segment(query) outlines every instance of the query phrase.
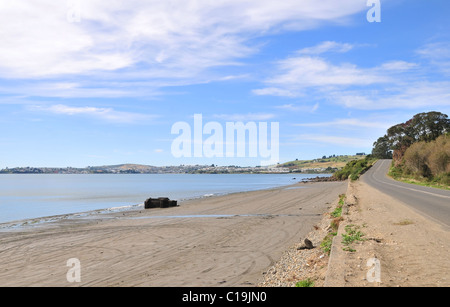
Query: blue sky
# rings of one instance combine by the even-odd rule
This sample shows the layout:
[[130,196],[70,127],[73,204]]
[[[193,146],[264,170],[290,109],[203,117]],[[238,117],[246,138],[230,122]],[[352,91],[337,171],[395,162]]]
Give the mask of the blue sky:
[[258,0],[192,0],[124,1],[74,0],[66,1],[36,0],[0,1],[0,167],[35,166],[82,167],[93,165],[136,163],[155,165],[203,164],[236,165],[259,165],[260,158],[174,158],[170,147],[176,135],[171,134],[171,127],[178,121],[193,123],[194,114],[202,114],[204,122],[214,121],[223,125],[227,122],[278,122],[280,127],[280,162],[359,152],[370,152],[372,143],[392,125],[405,121],[420,112],[437,111],[450,114],[450,2],[445,0],[381,0],[381,22],[369,23],[366,16],[370,8],[365,0],[288,0],[280,1]]

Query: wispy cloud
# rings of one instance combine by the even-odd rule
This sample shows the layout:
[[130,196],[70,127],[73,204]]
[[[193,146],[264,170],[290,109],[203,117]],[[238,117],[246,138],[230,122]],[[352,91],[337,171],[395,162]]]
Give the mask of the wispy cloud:
[[[122,82],[109,81],[101,82],[87,79],[76,82],[66,81],[45,81],[43,80],[39,82],[26,80],[22,82],[17,82],[12,84],[0,85],[0,93],[11,95],[10,101],[20,104],[26,102],[26,97],[66,98],[93,98],[97,97],[106,98],[129,97],[133,97],[145,95],[147,97],[154,97],[159,93],[151,87],[142,84],[130,82]],[[21,93],[21,96],[15,95],[17,93]],[[17,98],[13,99],[14,95]]]
[[248,113],[246,114],[217,114],[213,115],[214,118],[229,121],[240,121],[244,122],[251,121],[266,121],[272,119],[276,116],[275,114],[267,113]]
[[384,63],[378,68],[381,72],[398,71],[407,71],[417,67],[418,65],[419,64],[403,61],[392,61]]
[[370,69],[360,68],[353,64],[347,63],[336,65],[327,61],[323,58],[306,56],[301,56],[297,57],[290,57],[277,63],[276,75],[264,81],[269,87],[261,89],[257,89],[252,92],[258,95],[270,95],[294,97],[303,95],[308,89],[318,89],[340,87],[361,86],[365,86],[373,84],[387,83],[392,80],[389,75],[381,74],[377,69]]
[[373,141],[369,140],[366,138],[350,137],[346,137],[327,135],[305,134],[296,136],[296,141],[312,141],[316,143],[328,144],[347,147],[360,148],[371,148]]
[[332,41],[326,41],[312,47],[303,48],[296,53],[303,55],[317,55],[328,52],[335,52],[344,53],[349,51],[353,49],[354,45],[347,43],[340,43]]
[[[0,78],[33,79],[35,83],[48,82],[55,78],[72,82],[102,80],[106,92],[128,86],[127,82],[140,80],[153,81],[153,91],[163,86],[201,83],[210,80],[226,80],[230,75],[223,75],[210,69],[222,66],[240,65],[241,60],[259,51],[259,46],[253,39],[269,33],[316,28],[330,21],[339,21],[366,9],[365,3],[359,0],[343,0],[338,2],[334,0],[310,1],[287,0],[280,2],[269,0],[252,1],[232,0],[224,1],[192,0],[140,1],[136,0],[122,1],[79,0],[81,21],[72,23],[67,19],[69,8],[66,1],[40,0],[11,1],[0,9],[0,36],[2,40],[0,47]],[[98,94],[99,89],[92,89],[90,82],[84,82],[76,90],[69,88],[60,88],[54,95],[77,97],[87,97],[91,91]],[[322,46],[322,48],[346,48],[342,46]],[[145,87],[139,87],[136,92],[144,91]]]
[[430,43],[423,46],[416,51],[420,56],[428,60],[435,67],[440,71],[446,74],[450,74],[450,42],[433,42],[435,43]]
[[286,104],[273,107],[280,110],[282,110],[297,112],[299,111],[313,113],[317,111],[320,105],[318,104],[320,103],[316,103],[316,104],[312,106],[306,105],[302,105]]
[[350,63],[335,63],[321,56],[311,56],[311,54],[322,54],[326,52],[346,52],[351,50],[350,46],[341,43],[325,42],[314,47],[302,49],[294,55],[276,63],[273,75],[263,81],[267,87],[253,90],[253,94],[286,97],[300,97],[308,95],[313,95],[345,107],[366,110],[393,109],[391,108],[412,109],[435,106],[449,106],[450,84],[444,77],[432,78],[429,74],[433,66],[439,67],[433,74],[441,72],[445,74],[450,66],[450,45],[445,43],[426,45],[416,52],[427,61],[423,63],[417,63],[401,60],[390,60],[369,68]]
[[394,87],[388,87],[381,89],[372,90],[368,89],[336,92],[330,94],[331,99],[337,103],[349,108],[364,110],[399,109],[419,109],[445,106],[449,108],[450,94],[450,82],[444,81],[417,81],[409,83],[399,83]]
[[348,119],[337,119],[332,121],[324,122],[308,123],[304,123],[294,124],[294,126],[307,127],[330,127],[341,128],[352,127],[373,128],[377,128],[386,129],[391,126],[389,123],[375,122],[371,121],[367,121],[354,118],[350,118]]
[[98,119],[110,122],[119,123],[135,124],[140,123],[145,123],[149,120],[157,117],[154,115],[150,115],[137,113],[117,111],[111,108],[85,107],[77,107],[58,104],[59,105],[43,106],[29,106],[28,109],[34,111],[40,111],[47,112],[59,115],[74,116],[89,116]]

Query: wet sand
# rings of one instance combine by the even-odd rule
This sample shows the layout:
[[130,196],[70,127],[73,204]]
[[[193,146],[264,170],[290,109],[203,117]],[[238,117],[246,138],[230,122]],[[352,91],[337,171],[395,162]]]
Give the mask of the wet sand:
[[[302,183],[291,186],[260,191],[246,192],[181,202],[178,207],[163,209],[145,209],[60,220],[31,227],[0,231],[0,286],[213,286],[255,286],[262,277],[262,273],[279,259],[284,251],[294,243],[303,239],[341,193],[346,193],[347,182],[319,182],[315,183]],[[81,282],[69,282],[66,275],[72,268],[66,265],[70,258],[79,259]]]

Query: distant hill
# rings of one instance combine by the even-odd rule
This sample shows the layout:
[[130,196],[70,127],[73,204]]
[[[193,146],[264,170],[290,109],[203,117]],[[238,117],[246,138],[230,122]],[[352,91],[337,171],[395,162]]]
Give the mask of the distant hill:
[[334,156],[325,157],[309,160],[297,160],[284,163],[277,166],[283,168],[289,168],[290,171],[296,171],[300,172],[315,170],[318,172],[326,170],[330,171],[334,171],[343,168],[348,162],[363,159],[367,156],[363,155],[343,155],[339,156]]
[[353,156],[342,156],[326,157],[310,160],[298,160],[275,165],[267,167],[256,166],[256,167],[227,166],[209,165],[190,165],[168,166],[156,166],[136,164],[124,164],[96,166],[89,166],[85,168],[79,168],[67,167],[63,168],[55,167],[24,167],[8,168],[0,170],[0,174],[159,174],[170,173],[193,174],[193,173],[210,174],[241,173],[288,173],[292,172],[317,173],[331,173],[341,169],[350,161],[364,159],[365,155],[355,155]]
[[155,166],[146,165],[136,164],[119,164],[121,165],[116,165],[104,166],[101,168],[108,169],[115,169],[124,171],[133,170],[141,172],[142,171],[149,171],[155,169]]

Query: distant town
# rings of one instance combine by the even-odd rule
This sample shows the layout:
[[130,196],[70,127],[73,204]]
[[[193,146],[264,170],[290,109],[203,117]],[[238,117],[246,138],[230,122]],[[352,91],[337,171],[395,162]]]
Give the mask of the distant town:
[[359,153],[355,155],[332,155],[310,160],[297,160],[270,166],[265,166],[245,167],[232,165],[228,166],[208,165],[190,165],[168,166],[153,166],[137,164],[126,164],[102,166],[89,166],[84,168],[64,167],[66,168],[52,167],[23,167],[7,168],[0,170],[0,174],[237,174],[241,173],[252,174],[294,173],[302,173],[315,174],[332,173],[340,169],[349,161],[364,158],[365,153]]
[[129,164],[123,164],[125,165],[105,166],[100,166],[81,168],[75,168],[71,167],[61,168],[35,167],[29,167],[7,168],[0,171],[0,174],[211,174],[234,173],[288,173],[290,172],[288,168],[273,167],[251,167],[229,166],[199,165],[161,166],[163,167]]

